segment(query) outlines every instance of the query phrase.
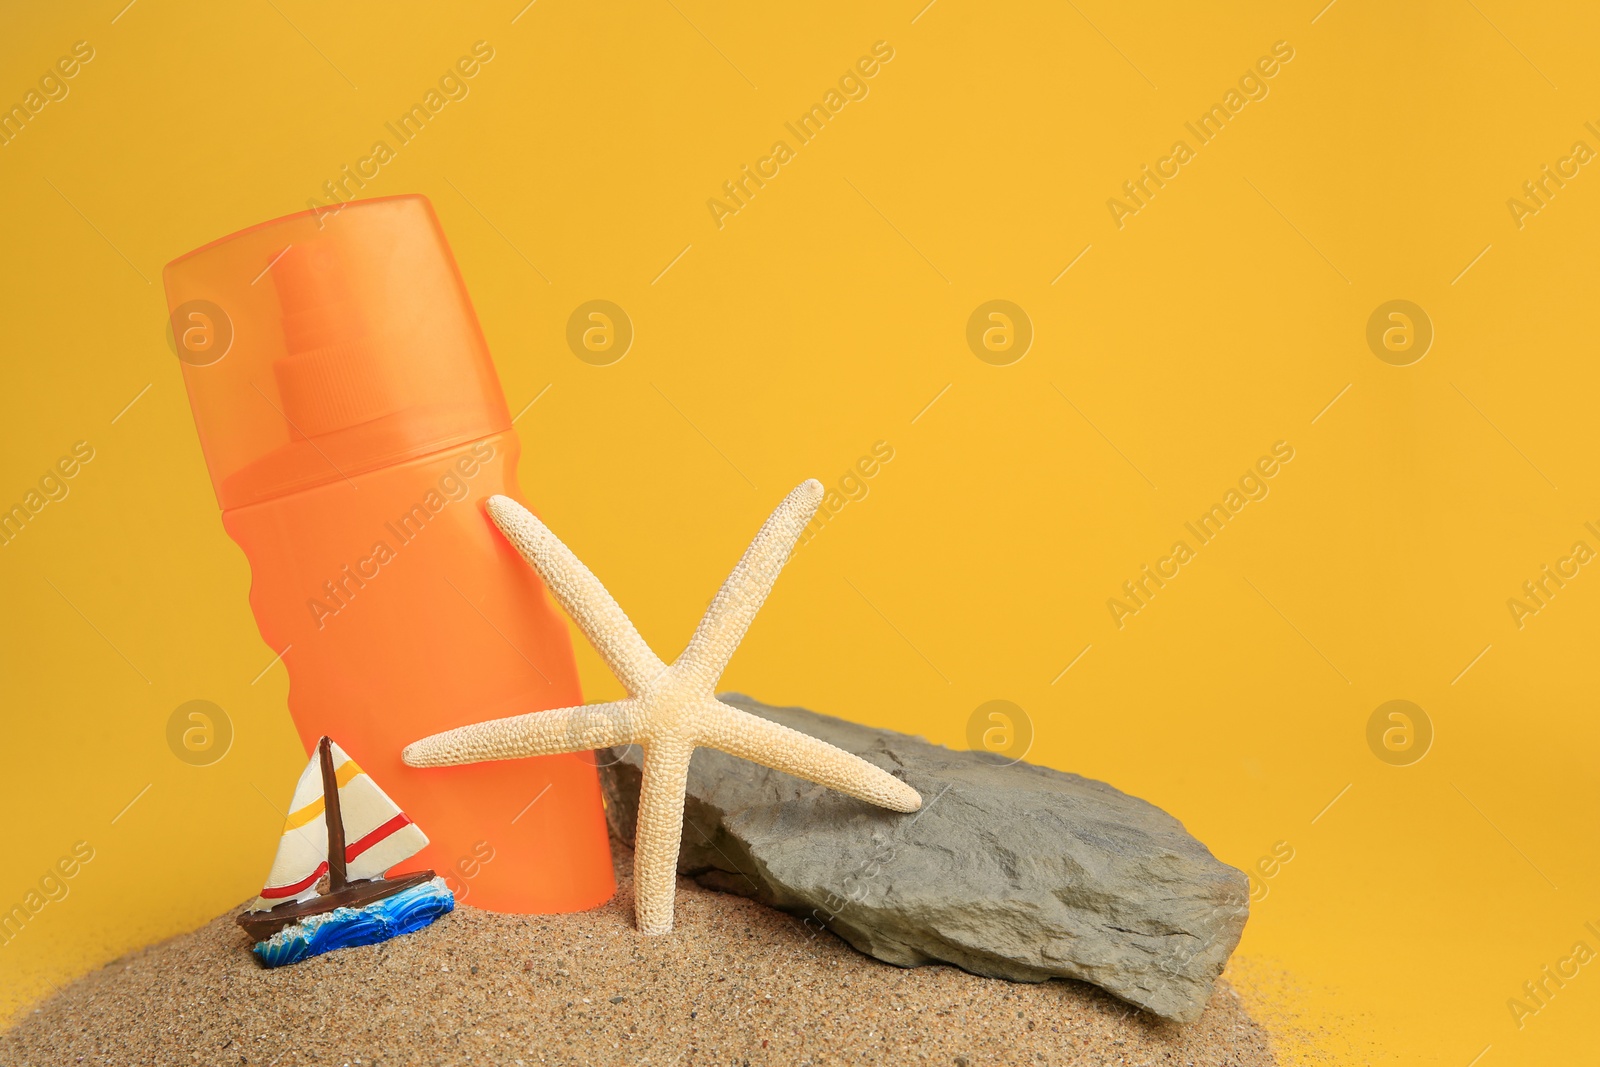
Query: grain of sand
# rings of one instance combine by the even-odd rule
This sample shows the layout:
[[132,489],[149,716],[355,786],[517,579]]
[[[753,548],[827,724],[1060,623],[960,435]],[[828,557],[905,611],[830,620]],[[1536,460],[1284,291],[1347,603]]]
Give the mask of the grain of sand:
[[537,1065],[784,1065],[929,1064],[957,1067],[1088,1064],[1253,1066],[1275,1064],[1270,1041],[1223,982],[1200,1020],[1185,1027],[1155,1019],[1085,984],[1061,981],[1033,985],[982,978],[942,965],[903,970],[863,956],[829,933],[815,934],[794,917],[679,879],[675,933],[642,939],[632,927],[631,853],[617,846],[620,892],[612,903],[584,914],[510,917],[463,906],[419,933],[269,971],[256,966],[230,913],[194,931],[116,961],[72,984],[0,1035],[0,1064],[10,1067],[77,1065]]

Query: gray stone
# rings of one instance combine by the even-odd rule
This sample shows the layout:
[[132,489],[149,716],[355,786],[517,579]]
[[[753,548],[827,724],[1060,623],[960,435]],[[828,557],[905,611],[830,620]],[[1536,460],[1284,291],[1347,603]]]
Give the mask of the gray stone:
[[[696,750],[691,768],[679,871],[705,886],[753,898],[802,917],[812,937],[828,929],[867,955],[904,967],[943,962],[986,976],[1034,983],[1058,977],[1088,981],[1158,1016],[1190,1022],[1199,1016],[1248,918],[1248,885],[1243,873],[1219,861],[1166,812],[1100,782],[1024,763],[1009,765],[988,754],[951,750],[908,735],[865,727],[799,708],[773,708],[739,695],[723,695],[729,703],[842,747],[895,774],[923,793],[923,809],[911,815],[894,813],[711,749]],[[633,841],[641,764],[638,746],[600,753],[611,831],[621,842]]]

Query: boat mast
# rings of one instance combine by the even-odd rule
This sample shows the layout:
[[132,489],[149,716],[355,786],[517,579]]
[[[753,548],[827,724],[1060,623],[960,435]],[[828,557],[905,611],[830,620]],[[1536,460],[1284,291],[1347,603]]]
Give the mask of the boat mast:
[[331,739],[323,735],[318,744],[325,805],[325,821],[328,837],[328,860],[330,891],[341,890],[347,883],[344,829],[340,805],[338,785],[331,752]]

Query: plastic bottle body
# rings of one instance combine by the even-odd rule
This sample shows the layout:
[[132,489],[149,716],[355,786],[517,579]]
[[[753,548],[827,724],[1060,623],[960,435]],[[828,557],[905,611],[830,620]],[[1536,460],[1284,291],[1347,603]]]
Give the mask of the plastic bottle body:
[[222,513],[226,530],[248,557],[252,570],[250,601],[263,638],[282,656],[290,678],[289,709],[308,751],[324,733],[337,739],[428,835],[432,844],[406,868],[431,867],[446,877],[461,901],[497,911],[550,913],[592,908],[614,895],[615,882],[592,752],[418,770],[403,765],[399,752],[411,741],[454,726],[582,703],[567,626],[533,571],[494,528],[482,505],[500,493],[521,500],[514,472],[521,449],[513,433],[501,434]]

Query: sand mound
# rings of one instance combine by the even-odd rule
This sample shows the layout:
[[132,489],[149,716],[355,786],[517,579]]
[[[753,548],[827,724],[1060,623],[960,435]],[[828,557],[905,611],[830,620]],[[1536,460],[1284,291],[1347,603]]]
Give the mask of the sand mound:
[[[676,933],[668,937],[641,939],[632,927],[632,886],[624,879],[617,900],[590,913],[551,917],[503,916],[463,906],[428,929],[381,945],[342,951],[269,972],[257,967],[230,915],[89,974],[29,1014],[0,1038],[0,1063],[13,1067],[77,1064],[378,1064],[697,1064],[788,1065],[928,1063],[972,1067],[1032,1064],[1274,1064],[1269,1040],[1222,984],[1199,1022],[1183,1027],[1153,1019],[1086,985],[1060,981],[1030,986],[977,977],[949,967],[898,968],[864,957],[828,933],[814,937],[798,920],[741,898],[719,894],[679,880]],[[619,870],[631,866],[631,855],[619,847]]]

